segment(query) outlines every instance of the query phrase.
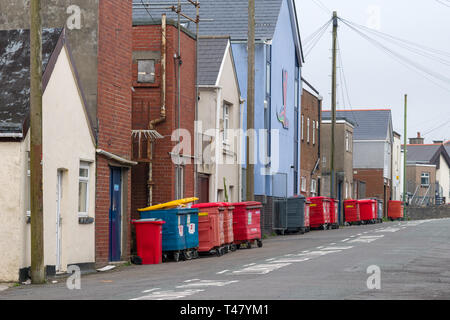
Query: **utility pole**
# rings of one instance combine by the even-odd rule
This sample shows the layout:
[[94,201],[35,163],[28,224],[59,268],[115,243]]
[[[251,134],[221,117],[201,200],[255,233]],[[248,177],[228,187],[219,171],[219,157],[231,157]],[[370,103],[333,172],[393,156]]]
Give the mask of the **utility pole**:
[[406,183],[407,183],[406,176],[407,153],[407,96],[405,93],[404,112],[404,135],[403,164],[403,205],[403,215],[406,219],[406,205],[407,199],[406,190],[407,192]]
[[30,170],[31,192],[30,196],[31,206],[31,279],[33,284],[40,284],[45,282],[44,253],[43,192],[42,146],[42,41],[41,0],[31,0],[30,23],[30,65],[31,69],[30,78],[30,86],[31,90],[30,99],[30,129],[31,133],[30,150]]
[[337,59],[337,32],[338,24],[337,13],[335,10],[333,13],[333,25],[332,48],[332,117],[331,140],[331,166],[330,189],[330,197],[335,199],[335,181],[336,177],[335,174],[335,139],[336,117],[336,105],[337,83],[336,79]]
[[247,132],[246,163],[247,167],[246,176],[246,201],[254,201],[254,144],[255,143],[254,126],[255,90],[255,0],[249,0],[248,3],[248,67],[247,100]]

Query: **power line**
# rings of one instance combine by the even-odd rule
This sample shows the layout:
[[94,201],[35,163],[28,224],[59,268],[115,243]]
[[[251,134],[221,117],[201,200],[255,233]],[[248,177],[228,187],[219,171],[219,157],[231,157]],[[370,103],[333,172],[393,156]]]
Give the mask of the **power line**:
[[318,7],[322,9],[325,13],[330,14],[333,12],[327,7],[319,0],[312,0]]
[[448,1],[447,3],[442,0],[434,0],[437,2],[441,4],[450,8],[450,4]]
[[450,60],[443,58],[444,56],[450,58],[450,53],[440,50],[438,50],[428,47],[406,40],[384,33],[350,21],[348,20],[340,19],[352,25],[357,28],[362,29],[382,38],[400,47],[422,56],[449,66],[450,66]]
[[450,119],[449,119],[440,125],[428,131],[423,134],[424,136],[432,132],[434,132],[434,131],[443,127],[449,123],[450,123]]
[[339,19],[342,21],[350,28],[356,32],[365,39],[385,52],[392,56],[402,64],[416,72],[420,74],[425,78],[447,91],[450,91],[450,89],[441,85],[429,77],[424,74],[426,74],[439,80],[445,83],[450,84],[450,79],[438,73],[434,72],[419,64],[412,61],[406,57],[390,49],[368,35],[354,27],[343,19]]
[[329,25],[331,24],[332,20],[330,19],[321,29],[315,36],[314,39],[311,39],[311,42],[306,46],[305,51],[305,57],[306,57],[310,54],[313,49],[321,39],[325,33]]
[[320,27],[315,31],[303,40],[303,45],[306,46],[307,46],[310,41],[325,27],[329,24],[330,24],[332,20],[331,19],[326,22]]

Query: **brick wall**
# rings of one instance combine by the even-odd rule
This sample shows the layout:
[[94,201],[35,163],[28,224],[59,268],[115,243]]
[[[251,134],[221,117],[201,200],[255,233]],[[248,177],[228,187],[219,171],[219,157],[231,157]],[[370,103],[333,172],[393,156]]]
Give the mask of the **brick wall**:
[[[175,167],[169,154],[177,143],[171,141],[172,132],[177,128],[177,61],[173,58],[176,53],[178,38],[177,28],[168,23],[167,28],[166,103],[166,121],[160,124],[155,129],[165,138],[154,142],[153,167],[153,204],[168,202],[175,199]],[[194,155],[195,90],[195,39],[181,31],[181,100],[180,127],[189,131],[191,135],[191,150],[184,150],[184,155]],[[161,68],[160,59],[155,59],[155,84],[137,84],[137,61],[133,61],[133,69],[132,80],[135,91],[133,95],[133,114],[132,121],[133,129],[148,129],[149,121],[160,117],[161,95]],[[133,52],[137,54],[145,52],[151,56],[160,57],[161,51],[161,25],[133,26]],[[148,164],[143,163],[132,169],[132,208],[133,216],[137,214],[135,210],[147,206],[148,192]],[[194,196],[194,167],[191,159],[191,164],[185,166],[184,196],[189,197]]]
[[[300,126],[301,124],[302,115],[304,119],[303,128],[299,128],[303,131],[303,141],[300,136],[301,151],[300,160],[300,177],[306,177],[306,192],[301,192],[301,179],[300,181],[299,190],[301,194],[307,197],[311,197],[311,180],[315,179],[317,183],[316,191],[317,195],[319,194],[318,185],[318,178],[321,172],[320,165],[313,176],[310,175],[315,166],[318,159],[319,145],[319,131],[316,126],[315,133],[315,143],[313,143],[313,120],[320,124],[319,113],[318,108],[319,102],[318,98],[306,90],[303,90],[303,93],[301,101],[301,107]],[[307,119],[310,118],[310,143],[307,142]]]
[[[99,148],[127,159],[131,159],[131,69],[132,51],[131,47],[132,41],[132,0],[110,0],[99,2],[98,58],[98,98],[97,115],[99,127],[98,142]],[[97,156],[96,219],[96,265],[103,265],[109,262],[109,220],[110,198],[110,162],[101,156]],[[131,180],[129,175],[125,175],[124,187],[126,191],[123,216],[124,228],[128,228],[130,219]],[[128,259],[129,255],[130,232],[125,232],[126,236],[122,252],[123,259]]]

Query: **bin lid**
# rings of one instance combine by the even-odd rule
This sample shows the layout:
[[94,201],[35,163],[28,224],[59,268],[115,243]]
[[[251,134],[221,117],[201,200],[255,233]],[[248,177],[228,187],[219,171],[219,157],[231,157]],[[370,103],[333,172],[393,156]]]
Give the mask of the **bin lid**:
[[169,209],[183,205],[190,204],[200,199],[194,197],[192,198],[187,198],[173,201],[166,203],[160,204],[153,206],[141,209],[138,209],[139,212],[148,211],[150,211],[162,209]]
[[317,201],[315,202],[320,201],[328,202],[332,199],[331,198],[325,197],[321,196],[323,197],[313,197],[307,198],[307,200],[312,202]]
[[161,224],[161,225],[166,223],[166,222],[160,219],[142,219],[140,220],[133,220],[132,223],[135,224],[145,223],[156,224]]
[[248,202],[233,203],[232,205],[235,207],[240,207],[244,206],[248,208],[253,207],[262,208],[262,204],[261,202],[251,201],[246,201]]
[[223,208],[227,206],[223,203],[221,202],[217,202],[215,203],[203,203],[197,204],[192,206],[192,208],[197,208],[201,209],[208,208],[212,208],[216,207]]
[[357,201],[360,203],[376,203],[376,200],[372,199],[362,199]]

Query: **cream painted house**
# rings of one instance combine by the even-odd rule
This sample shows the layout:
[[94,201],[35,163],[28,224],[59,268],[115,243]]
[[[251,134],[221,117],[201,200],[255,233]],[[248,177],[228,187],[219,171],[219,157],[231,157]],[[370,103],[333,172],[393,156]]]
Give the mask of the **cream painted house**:
[[[85,108],[85,101],[68,45],[66,41],[65,30],[57,29],[45,29],[43,33],[43,167],[44,219],[44,261],[48,275],[66,272],[69,265],[77,265],[82,269],[92,269],[95,264],[95,231],[94,227],[95,207],[95,184],[96,176],[95,167],[96,151],[95,134]],[[13,282],[27,279],[31,262],[30,241],[30,223],[29,158],[30,144],[29,113],[29,31],[25,30],[0,31],[0,61],[5,62],[4,68],[0,69],[0,80],[2,92],[0,96],[0,172],[3,181],[0,185],[0,282],[4,281]]]
[[228,195],[228,202],[237,202],[241,200],[242,177],[241,172],[241,147],[240,143],[242,134],[242,112],[240,91],[229,37],[199,37],[198,61],[199,67],[198,83],[199,87],[199,99],[198,116],[199,122],[196,129],[196,142],[197,154],[200,159],[197,169],[198,193],[201,202],[222,202],[227,200]]

